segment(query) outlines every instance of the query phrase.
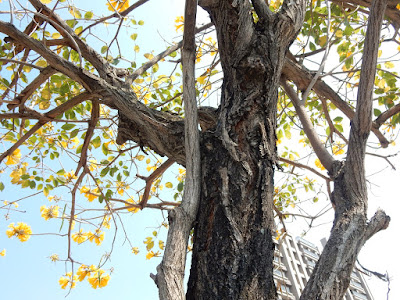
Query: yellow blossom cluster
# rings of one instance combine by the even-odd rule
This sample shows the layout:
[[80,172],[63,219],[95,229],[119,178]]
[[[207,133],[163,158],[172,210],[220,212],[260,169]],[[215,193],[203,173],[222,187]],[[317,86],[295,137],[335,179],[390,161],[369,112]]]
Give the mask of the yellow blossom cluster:
[[26,174],[26,169],[28,165],[28,163],[22,163],[22,167],[18,167],[13,170],[10,174],[11,179],[11,183],[16,184],[20,184],[22,183],[21,178],[22,175]]
[[71,172],[64,173],[63,175],[65,178],[67,182],[67,183],[73,181],[71,180],[77,179],[77,178],[74,171],[69,171]]
[[66,289],[66,288],[69,284],[70,288],[74,288],[76,284],[77,278],[77,276],[76,275],[72,276],[72,272],[69,272],[67,273],[59,279],[59,283],[62,289]]
[[137,207],[129,207],[132,204],[137,204],[137,202],[132,199],[134,198],[130,198],[126,200],[125,206],[128,206],[129,208],[126,209],[130,212],[131,212],[135,213],[139,211],[139,208]]
[[73,241],[79,244],[80,244],[87,240],[88,234],[89,233],[85,233],[81,231],[83,230],[81,228],[79,231],[73,234],[72,234],[71,238],[72,236]]
[[6,249],[4,249],[0,252],[0,256],[3,256],[3,258],[6,254]]
[[118,194],[123,195],[124,191],[127,189],[129,189],[129,185],[124,182],[121,181],[117,181],[116,184],[116,186]]
[[93,202],[92,201],[100,196],[100,190],[97,188],[96,188],[92,190],[88,187],[87,186],[83,186],[80,190],[81,195],[83,193],[86,198],[87,198],[89,202]]
[[59,213],[58,208],[59,210],[59,206],[56,205],[48,207],[44,205],[40,207],[41,215],[46,221],[52,218],[54,218],[58,217]]
[[319,169],[324,170],[325,170],[325,167],[324,167],[319,159],[316,159],[315,162],[315,164]]
[[158,257],[162,254],[158,251],[156,252],[150,251],[146,254],[146,259],[149,260],[153,257]]
[[118,11],[116,12],[121,12],[125,10],[129,7],[129,0],[110,0],[107,4],[108,10],[113,12]]
[[7,227],[11,229],[8,229],[6,232],[7,236],[10,238],[14,236],[15,236],[22,242],[23,242],[27,241],[30,237],[32,233],[31,227],[26,224],[22,222],[20,222],[15,226],[14,223],[12,223]]
[[175,24],[176,32],[181,31],[183,32],[184,21],[184,17],[182,16],[178,16],[178,18],[177,16],[175,20],[176,26]]
[[99,246],[102,242],[104,240],[104,236],[105,234],[100,229],[96,229],[94,233],[88,232],[88,238],[90,242],[94,242],[93,241]]
[[7,159],[5,163],[7,165],[11,165],[18,164],[21,158],[21,153],[19,149],[16,149],[15,151],[8,156],[7,155]]
[[94,233],[90,232],[92,231],[87,232],[83,232],[81,228],[78,232],[76,232],[71,236],[73,241],[79,244],[83,243],[84,241],[88,240],[91,242],[95,242],[98,246],[99,244],[100,246],[104,239],[105,233],[100,230],[101,229],[96,229]]
[[49,257],[52,262],[56,262],[59,261],[59,257],[58,254],[54,254]]
[[79,145],[80,141],[78,137],[74,137],[74,138],[68,140],[62,141],[60,142],[62,147],[65,149],[74,149]]
[[70,272],[63,276],[59,279],[59,283],[62,289],[65,289],[68,285],[72,288],[76,287],[75,286],[77,281],[83,281],[86,277],[91,286],[95,289],[105,287],[108,283],[110,276],[109,274],[105,274],[105,270],[99,269],[93,265],[89,266],[82,264],[77,271],[76,275],[72,276],[72,273]]

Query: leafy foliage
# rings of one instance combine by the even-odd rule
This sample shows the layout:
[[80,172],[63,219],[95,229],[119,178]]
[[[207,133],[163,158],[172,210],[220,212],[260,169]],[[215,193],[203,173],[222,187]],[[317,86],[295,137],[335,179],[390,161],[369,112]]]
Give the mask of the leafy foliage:
[[[90,242],[99,247],[112,234],[109,229],[118,225],[120,213],[139,214],[145,207],[163,210],[172,209],[178,205],[184,188],[185,170],[175,166],[162,176],[162,172],[150,180],[151,174],[156,174],[165,160],[150,149],[129,141],[118,145],[118,112],[113,104],[97,95],[84,95],[88,90],[81,82],[55,69],[54,63],[20,43],[6,39],[0,46],[1,129],[0,133],[3,155],[0,170],[3,174],[0,191],[11,184],[46,197],[50,204],[38,206],[41,216],[52,224],[55,232],[59,231],[75,247]],[[331,153],[339,158],[346,154],[349,114],[343,107],[353,110],[360,74],[361,55],[363,51],[367,12],[364,8],[348,8],[339,4],[313,0],[309,5],[303,27],[295,43],[290,50],[297,63],[309,74],[316,74],[315,65],[320,66],[321,54],[330,46],[325,68],[319,75],[319,80],[337,86],[331,97],[339,97],[342,105],[325,96],[315,87],[307,97],[305,106],[310,119],[322,142]],[[179,48],[160,58],[152,51],[143,53],[146,41],[142,36],[144,22],[123,14],[131,4],[126,0],[106,0],[102,5],[114,14],[109,17],[100,17],[97,12],[87,11],[60,1],[41,0],[42,4],[57,5],[57,11],[76,38],[93,47],[113,71],[123,70],[126,78],[144,66],[149,66],[136,75],[133,82],[126,81],[137,96],[138,101],[150,109],[166,112],[183,118],[182,91],[182,77]],[[299,189],[315,203],[323,194],[325,199],[329,199],[329,178],[315,155],[290,98],[282,89],[279,93],[277,140],[282,170],[275,191],[276,214],[283,223],[300,204]],[[384,29],[374,91],[374,115],[376,119],[376,130],[383,129],[383,138],[393,145],[398,134],[399,114],[399,76],[396,69],[400,47],[398,38],[392,38],[394,30],[388,23]],[[217,95],[222,76],[215,33],[211,31],[198,34],[196,61],[198,68],[196,90],[199,104],[218,106]],[[29,36],[45,45],[60,62],[65,61],[80,67],[88,74],[103,76],[93,60],[83,55],[80,47],[61,25],[56,26],[42,18],[36,27],[28,32]],[[102,268],[109,259],[101,257],[97,267],[91,262],[81,263],[77,273],[68,272],[58,280],[61,288],[73,288],[77,282],[87,278],[92,288],[103,288],[111,278]],[[134,255],[144,251],[146,259],[163,256],[164,242],[158,234],[169,225],[165,221],[143,241],[143,245],[134,245],[126,238]],[[7,235],[25,242],[31,237],[33,231],[26,223],[10,223]],[[35,16],[23,7],[19,7],[29,17],[21,19],[20,30],[28,29]],[[1,206],[8,218],[15,213],[11,208],[18,200]],[[110,41],[104,42],[99,36],[105,28],[111,28]],[[176,32],[182,32],[184,21],[179,15],[175,21]],[[290,77],[300,96],[306,89]],[[278,11],[282,3],[278,1],[270,1],[271,10]],[[371,138],[371,144],[378,148],[385,145]],[[69,249],[64,260],[74,264]],[[316,176],[323,178],[322,183],[316,180]],[[52,261],[61,260],[52,255]],[[129,34],[122,32],[121,27],[125,28]],[[123,48],[119,42],[124,39]],[[150,187],[146,195],[146,186]]]

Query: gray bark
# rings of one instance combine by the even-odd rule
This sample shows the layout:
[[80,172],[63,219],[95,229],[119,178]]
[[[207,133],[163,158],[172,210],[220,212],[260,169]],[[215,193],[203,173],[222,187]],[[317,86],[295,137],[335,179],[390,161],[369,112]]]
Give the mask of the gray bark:
[[155,280],[159,289],[159,293],[160,299],[171,300],[180,300],[185,298],[185,294],[183,284],[183,280],[185,272],[186,258],[189,234],[192,228],[196,217],[199,204],[200,186],[200,147],[197,114],[196,92],[195,85],[195,55],[196,51],[195,38],[195,29],[197,5],[197,0],[186,0],[185,11],[184,36],[182,54],[183,76],[183,93],[185,117],[185,142],[186,170],[185,189],[181,205],[177,208],[168,214],[169,228],[166,246],[162,262],[157,269],[157,275]]
[[[117,142],[122,143],[131,140],[188,167],[187,185],[201,183],[200,209],[196,217],[194,250],[187,299],[276,299],[272,268],[273,252],[272,234],[274,230],[273,217],[273,177],[277,159],[275,141],[277,91],[283,69],[285,79],[291,80],[300,88],[308,86],[312,75],[285,57],[287,49],[302,25],[306,2],[302,0],[286,1],[278,13],[272,13],[263,0],[246,0],[203,0],[199,4],[208,11],[216,28],[224,77],[220,107],[216,110],[199,108],[199,122],[202,127],[200,155],[188,148],[188,136],[197,133],[197,121],[192,117],[191,128],[178,116],[148,108],[137,100],[135,93],[119,77],[120,71],[112,67],[82,40],[52,11],[37,0],[29,0],[37,10],[63,29],[63,38],[98,70],[99,77],[90,73],[57,55],[42,42],[31,38],[10,24],[0,21],[0,31],[8,35],[21,49],[28,48],[42,56],[48,63],[51,72],[60,72],[79,82],[87,91],[88,98],[94,95],[104,103],[119,111],[119,131]],[[345,164],[329,161],[331,175],[335,182],[334,199],[336,206],[334,227],[326,247],[303,294],[301,299],[340,299],[348,286],[351,269],[362,246],[372,235],[388,226],[389,218],[381,210],[368,222],[366,218],[367,200],[364,170],[365,145],[370,129],[376,134],[384,147],[388,143],[378,129],[380,124],[398,108],[385,114],[374,124],[371,117],[371,82],[375,68],[375,60],[382,17],[386,5],[384,0],[375,0],[373,6],[367,37],[363,70],[372,76],[361,75],[360,92],[355,112],[322,81],[317,81],[313,88],[319,96],[329,99],[353,121],[349,145],[349,152]],[[157,279],[162,299],[180,299],[184,298],[182,283],[188,231],[192,228],[196,202],[184,201],[184,205],[170,213],[171,230],[163,265]],[[394,0],[385,12],[395,24],[399,13],[393,10]],[[183,61],[193,60],[193,48],[185,47]],[[196,199],[196,192],[186,186],[185,199]],[[195,168],[201,155],[201,181]],[[23,116],[25,99],[17,99]],[[255,24],[251,12],[253,7],[260,21]],[[185,98],[185,107],[194,114],[195,107],[189,108]],[[193,86],[193,75],[189,80]],[[347,3],[361,3],[356,0]]]
[[273,178],[276,161],[276,138],[275,134],[277,95],[279,80],[287,49],[302,24],[305,2],[301,1],[292,6],[284,4],[282,11],[277,14],[271,13],[263,1],[252,1],[260,21],[255,24],[250,13],[251,7],[248,1],[203,1],[199,3],[208,11],[216,27],[224,78],[221,101],[216,126],[203,133],[201,148],[202,152],[202,188],[199,212],[196,222],[191,272],[188,286],[187,299],[276,299],[276,293],[273,278],[273,248],[272,235],[274,230],[273,213]]
[[378,211],[368,224],[367,219],[367,212],[368,196],[366,184],[364,164],[366,143],[368,138],[372,122],[372,98],[381,26],[386,6],[387,0],[374,0],[371,9],[366,36],[360,83],[358,91],[356,112],[352,122],[347,157],[345,162],[336,162],[336,169],[331,172],[334,179],[334,191],[332,196],[335,206],[335,218],[330,237],[310,278],[304,290],[300,299],[342,299],[349,285],[351,273],[359,252],[366,241],[371,237],[371,233],[384,229],[388,226],[390,219],[383,211]]

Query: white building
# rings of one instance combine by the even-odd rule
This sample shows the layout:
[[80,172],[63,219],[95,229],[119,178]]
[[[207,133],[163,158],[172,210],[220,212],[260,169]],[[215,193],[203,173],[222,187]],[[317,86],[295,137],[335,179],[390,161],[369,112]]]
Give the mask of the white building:
[[[302,292],[320,255],[318,248],[310,242],[300,237],[294,239],[289,235],[287,235],[278,241],[275,240],[276,246],[274,261],[274,277],[279,299],[286,300],[290,299],[292,300],[299,299]],[[354,268],[351,277],[350,285],[343,299],[348,300],[374,300],[361,273]]]

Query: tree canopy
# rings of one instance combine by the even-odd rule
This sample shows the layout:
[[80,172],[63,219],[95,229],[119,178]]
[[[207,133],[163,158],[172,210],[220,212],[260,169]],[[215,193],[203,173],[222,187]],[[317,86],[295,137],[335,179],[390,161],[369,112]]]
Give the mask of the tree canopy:
[[[275,172],[273,191],[273,205],[276,239],[285,238],[287,222],[297,222],[303,217],[311,228],[324,214],[340,215],[344,208],[335,202],[341,195],[334,186],[343,170],[345,160],[358,166],[352,172],[364,172],[364,161],[358,162],[358,154],[352,154],[359,137],[366,146],[360,154],[380,159],[381,169],[395,169],[393,157],[400,149],[396,146],[400,117],[398,60],[400,48],[400,3],[388,1],[382,25],[373,39],[366,34],[372,1],[294,1],[299,7],[304,6],[304,21],[293,13],[290,1],[224,1],[234,8],[238,2],[253,15],[246,19],[241,12],[227,29],[217,24],[224,18],[216,12],[213,5],[219,1],[199,1],[200,6],[210,13],[212,22],[202,11],[196,21],[195,14],[164,16],[175,21],[174,30],[163,43],[154,44],[141,17],[147,13],[148,0],[116,0],[98,1],[98,7],[68,0],[29,0],[27,4],[3,0],[0,24],[0,121],[0,171],[1,209],[5,218],[0,224],[8,237],[24,243],[41,235],[56,236],[65,248],[64,253],[41,253],[49,257],[49,262],[65,263],[65,272],[59,274],[59,286],[67,291],[86,280],[94,288],[105,288],[112,279],[113,251],[124,239],[128,255],[136,255],[145,260],[153,260],[164,255],[167,231],[171,225],[167,217],[179,218],[181,203],[190,203],[182,219],[193,213],[182,238],[189,236],[188,252],[193,251],[193,224],[197,214],[197,206],[189,201],[201,191],[185,196],[188,182],[199,183],[199,171],[191,172],[200,161],[191,163],[188,158],[200,158],[200,152],[188,155],[192,145],[201,144],[222,122],[220,113],[227,111],[223,96],[228,94],[227,79],[241,77],[241,89],[250,91],[245,100],[258,97],[255,80],[266,72],[257,60],[242,61],[229,56],[233,53],[245,57],[251,50],[243,48],[250,36],[233,36],[235,26],[253,26],[257,32],[268,26],[287,34],[284,56],[275,57],[279,71],[270,84],[278,84],[275,120],[260,121],[254,118],[262,145],[257,145],[262,158],[268,157]],[[158,219],[142,242],[132,241],[131,236],[139,228],[129,223],[150,210],[157,211]],[[389,218],[379,210],[372,220],[364,242],[376,232],[389,226]],[[106,255],[100,254],[82,262],[78,251],[89,244],[94,248],[107,246]],[[227,132],[220,143],[233,154],[239,144]],[[227,123],[235,119],[243,107],[238,106],[226,113]],[[46,220],[46,231],[38,231],[32,224],[38,217]],[[288,19],[299,24],[299,30],[285,25]],[[221,171],[221,191],[225,188],[223,168]],[[197,118],[187,134],[192,118],[190,110]],[[185,62],[196,61],[190,72]],[[172,248],[173,253],[181,252],[183,262],[187,253]],[[372,106],[361,102],[372,97]],[[361,72],[368,67],[370,79]],[[271,73],[275,71],[275,61],[271,60]],[[378,64],[368,64],[376,55]],[[185,138],[200,135],[185,144]],[[7,255],[0,243],[0,255]],[[196,99],[191,108],[187,99]],[[276,144],[277,152],[269,147]],[[361,95],[364,90],[372,95]],[[179,216],[171,217],[172,210]],[[175,1],[183,6],[185,1]],[[161,28],[163,23],[154,21]]]

